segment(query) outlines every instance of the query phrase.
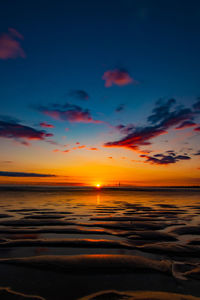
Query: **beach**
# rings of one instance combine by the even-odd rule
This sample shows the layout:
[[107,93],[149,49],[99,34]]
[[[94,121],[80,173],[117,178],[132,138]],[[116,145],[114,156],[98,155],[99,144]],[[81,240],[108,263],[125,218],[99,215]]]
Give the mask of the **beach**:
[[42,299],[50,300],[79,299],[200,299],[200,216],[199,189],[147,189],[125,189],[49,188],[42,187],[7,188],[3,187],[0,194],[0,266],[1,286],[0,293],[1,299]]

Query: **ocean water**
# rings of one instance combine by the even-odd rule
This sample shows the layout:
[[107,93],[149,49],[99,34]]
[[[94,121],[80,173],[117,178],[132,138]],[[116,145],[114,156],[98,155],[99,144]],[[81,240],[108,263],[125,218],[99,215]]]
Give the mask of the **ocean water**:
[[31,299],[61,300],[70,299],[200,299],[200,190],[191,188],[165,189],[143,189],[109,188],[105,189],[73,188],[25,187],[0,187],[0,299],[30,299],[30,295],[34,295]]

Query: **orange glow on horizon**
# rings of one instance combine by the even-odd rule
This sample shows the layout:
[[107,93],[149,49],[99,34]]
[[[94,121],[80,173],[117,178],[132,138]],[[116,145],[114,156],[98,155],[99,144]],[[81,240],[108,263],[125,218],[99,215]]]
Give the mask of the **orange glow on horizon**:
[[[22,177],[0,176],[0,185],[37,185],[60,186],[87,186],[100,190],[104,187],[111,186],[119,186],[119,181],[121,186],[200,186],[198,160],[196,159],[192,162],[185,162],[178,165],[161,166],[157,166],[139,163],[130,164],[127,158],[123,165],[118,164],[118,161],[112,164],[97,162],[81,162],[81,158],[77,159],[75,163],[70,161],[68,166],[66,168],[67,161],[60,161],[50,160],[52,163],[51,167],[45,160],[43,156],[43,162],[38,161],[37,169],[33,163],[29,164],[27,158],[18,163],[8,164],[6,171],[11,172],[20,172],[48,174],[53,174],[53,177]],[[191,171],[192,172],[187,172],[189,166]],[[2,169],[5,168],[2,163]]]

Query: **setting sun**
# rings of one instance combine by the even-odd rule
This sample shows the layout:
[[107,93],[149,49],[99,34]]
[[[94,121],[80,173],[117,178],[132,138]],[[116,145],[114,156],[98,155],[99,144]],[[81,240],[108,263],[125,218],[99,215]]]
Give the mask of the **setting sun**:
[[101,186],[101,184],[99,182],[97,185],[96,183],[96,188],[100,188]]

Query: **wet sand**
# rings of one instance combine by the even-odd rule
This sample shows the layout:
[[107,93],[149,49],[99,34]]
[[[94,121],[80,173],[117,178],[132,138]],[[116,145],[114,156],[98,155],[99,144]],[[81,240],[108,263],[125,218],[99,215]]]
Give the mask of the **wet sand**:
[[44,299],[48,300],[81,299],[200,299],[200,196],[199,190],[147,190],[143,191],[129,190],[103,190],[99,191],[87,190],[42,190],[34,188],[21,190],[0,190],[0,274],[1,280],[0,299]]

